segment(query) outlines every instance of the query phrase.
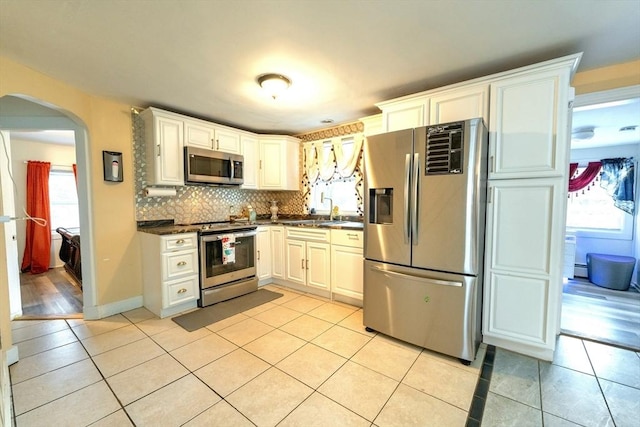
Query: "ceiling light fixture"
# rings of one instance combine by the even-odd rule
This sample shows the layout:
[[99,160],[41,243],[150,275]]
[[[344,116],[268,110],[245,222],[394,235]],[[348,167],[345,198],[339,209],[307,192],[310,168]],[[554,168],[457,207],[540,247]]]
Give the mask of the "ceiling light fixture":
[[269,73],[268,74],[264,74],[257,77],[257,81],[260,86],[274,99],[281,95],[291,84],[291,80],[281,74]]
[[596,129],[592,126],[583,126],[585,127],[580,127],[573,130],[571,136],[573,141],[574,140],[587,140],[593,138],[594,134],[594,129]]

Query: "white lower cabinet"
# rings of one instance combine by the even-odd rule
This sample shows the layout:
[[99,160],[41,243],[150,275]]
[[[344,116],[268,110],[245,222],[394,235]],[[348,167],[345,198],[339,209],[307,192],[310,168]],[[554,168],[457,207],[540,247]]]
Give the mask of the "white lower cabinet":
[[274,279],[284,279],[285,275],[285,234],[284,227],[280,226],[270,226],[271,248],[271,274]]
[[331,290],[334,296],[343,296],[354,299],[361,304],[363,297],[363,232],[354,230],[331,230]]
[[256,246],[256,267],[258,280],[261,281],[266,280],[272,277],[271,237],[270,230],[268,226],[257,227]]
[[566,196],[563,179],[529,179],[497,180],[490,182],[487,209],[486,253],[483,318],[484,342],[543,359],[551,360],[555,346],[562,287],[562,266],[564,219],[563,203]]
[[196,307],[199,296],[199,272],[197,238],[197,233],[161,235],[139,232],[141,241],[143,276],[143,292],[144,306],[159,317],[163,318]]
[[330,289],[330,273],[331,269],[330,258],[330,230],[298,227],[287,227],[285,247],[286,269],[285,280],[293,284],[313,290],[326,291],[327,296]]

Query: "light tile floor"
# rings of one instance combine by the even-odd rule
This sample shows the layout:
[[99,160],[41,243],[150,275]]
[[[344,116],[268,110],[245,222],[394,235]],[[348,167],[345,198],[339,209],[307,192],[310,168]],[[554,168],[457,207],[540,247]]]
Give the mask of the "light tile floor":
[[[93,322],[79,319],[40,321],[13,321],[14,339],[19,348],[20,361],[10,367],[15,416],[17,427],[61,425],[74,426],[276,426],[461,426],[475,424],[467,419],[487,348],[482,345],[477,360],[469,367],[454,359],[363,330],[361,309],[270,285],[265,288],[282,293],[283,297],[189,334],[170,319],[159,319],[143,308]],[[498,349],[492,362],[493,374],[485,404],[483,425],[558,425],[632,425],[640,411],[640,354],[567,337],[560,337],[558,355],[552,364]]]
[[640,427],[640,353],[599,343],[561,335],[558,339],[555,357],[552,363],[538,360],[500,349],[496,350],[489,390],[484,410],[482,425],[493,426],[598,426]]

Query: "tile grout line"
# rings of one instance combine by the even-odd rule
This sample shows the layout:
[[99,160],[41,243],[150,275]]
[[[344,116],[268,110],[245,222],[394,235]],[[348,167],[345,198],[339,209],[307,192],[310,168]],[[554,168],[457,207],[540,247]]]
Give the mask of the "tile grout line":
[[496,347],[492,345],[488,345],[486,349],[485,355],[472,400],[468,413],[466,424],[467,427],[479,426],[481,425],[485,406],[490,386],[493,370],[495,357]]
[[[102,380],[116,400],[120,408],[135,427],[135,424],[125,409],[120,399],[112,388],[104,375],[97,365],[92,356],[82,341],[78,336],[72,326],[65,320],[69,328],[85,351],[86,351],[88,356],[95,368],[101,376]],[[93,422],[97,422],[117,412],[116,410],[112,413],[108,414],[100,419]],[[122,316],[133,325],[136,325],[129,319],[124,315]]]

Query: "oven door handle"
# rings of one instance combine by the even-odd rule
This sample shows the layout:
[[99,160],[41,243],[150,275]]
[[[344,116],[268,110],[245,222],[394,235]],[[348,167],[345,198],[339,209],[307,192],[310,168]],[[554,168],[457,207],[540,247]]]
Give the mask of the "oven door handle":
[[222,233],[206,235],[202,235],[200,238],[202,243],[203,242],[208,242],[213,241],[220,240],[226,235],[232,235],[236,238],[252,236],[256,236],[257,235],[257,231],[245,231],[247,232],[235,233]]

